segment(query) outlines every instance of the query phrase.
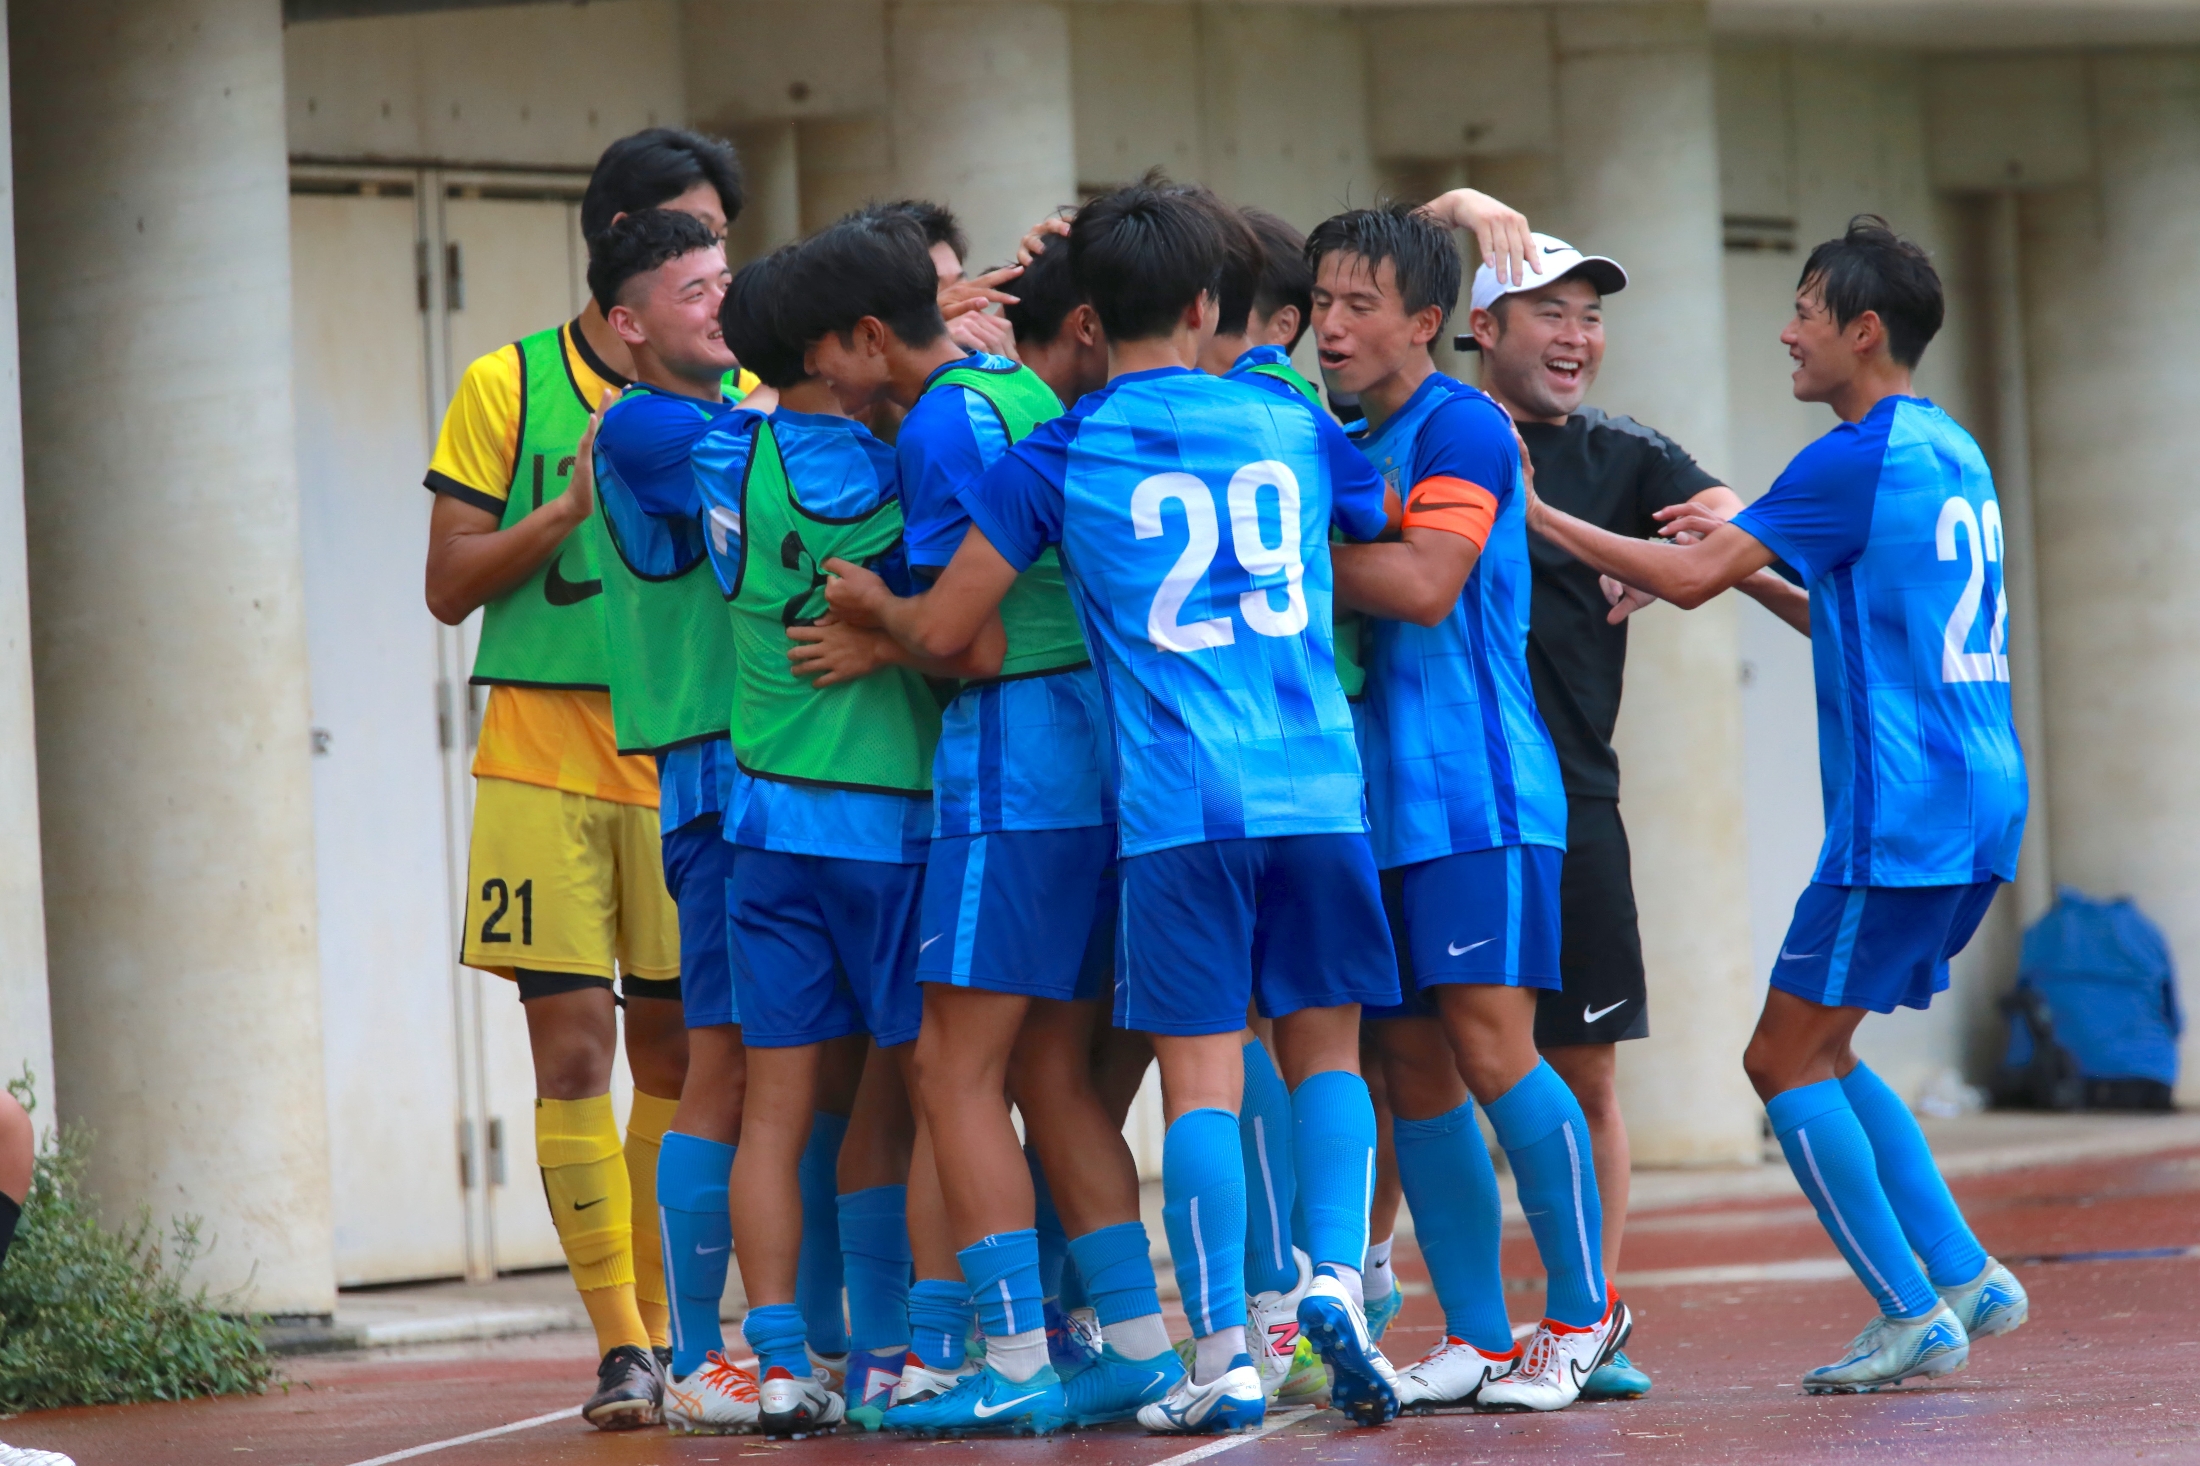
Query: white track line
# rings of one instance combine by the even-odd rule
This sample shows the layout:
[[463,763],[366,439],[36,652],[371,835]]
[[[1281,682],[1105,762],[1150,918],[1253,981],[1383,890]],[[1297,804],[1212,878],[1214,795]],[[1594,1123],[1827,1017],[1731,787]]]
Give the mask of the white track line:
[[531,1418],[379,1456],[351,1464],[351,1466],[382,1466],[423,1456],[436,1452],[537,1427],[561,1420],[576,1418],[579,1414],[579,1407],[571,1407]]
[[1256,1441],[1310,1417],[1313,1413],[1312,1407],[1290,1410],[1265,1423],[1257,1430],[1221,1438],[1179,1454],[1162,1458],[1151,1466],[1184,1466],[1210,1458]]

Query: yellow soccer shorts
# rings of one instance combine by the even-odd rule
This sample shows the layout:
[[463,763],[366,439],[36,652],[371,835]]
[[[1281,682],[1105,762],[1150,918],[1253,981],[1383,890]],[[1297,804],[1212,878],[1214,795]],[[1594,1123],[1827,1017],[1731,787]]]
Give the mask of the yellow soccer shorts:
[[461,962],[509,979],[520,969],[612,979],[620,975],[652,980],[674,979],[680,973],[678,910],[664,887],[657,809],[485,776],[476,781]]

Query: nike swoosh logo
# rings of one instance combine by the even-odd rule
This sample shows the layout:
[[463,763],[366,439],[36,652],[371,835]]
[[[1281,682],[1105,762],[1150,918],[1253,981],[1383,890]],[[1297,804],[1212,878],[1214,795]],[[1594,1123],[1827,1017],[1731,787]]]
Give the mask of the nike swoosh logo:
[[1419,513],[1438,509],[1455,508],[1473,508],[1484,507],[1469,501],[1439,501],[1421,498],[1407,505],[1407,512]]
[[941,934],[925,939],[920,943],[919,950],[920,953],[927,949],[932,944],[941,939]]
[[714,1247],[705,1247],[698,1244],[695,1248],[696,1255],[705,1256],[728,1251],[729,1245],[722,1245]]
[[1597,1022],[1600,1018],[1609,1014],[1624,1006],[1628,1000],[1621,1000],[1602,1009],[1592,1009],[1585,1003],[1584,1014],[1584,1023],[1591,1024]]
[[602,580],[572,581],[563,578],[561,566],[562,554],[551,561],[543,583],[543,597],[552,606],[570,606],[602,593]]
[[1494,938],[1488,938],[1463,946],[1454,945],[1447,942],[1447,953],[1451,956],[1459,956],[1472,951],[1495,940]]
[[990,1418],[1018,1405],[1039,1397],[1044,1391],[1040,1391],[995,1404],[990,1404],[982,1401],[974,1403],[972,1407],[973,1413],[980,1419]]
[[1816,953],[1796,954],[1786,950],[1783,945],[1779,960],[1786,961],[1796,961],[1809,960],[1820,955]]
[[609,1198],[603,1197],[586,1203],[575,1201],[572,1205],[575,1211],[588,1209],[596,1205],[601,1204]]

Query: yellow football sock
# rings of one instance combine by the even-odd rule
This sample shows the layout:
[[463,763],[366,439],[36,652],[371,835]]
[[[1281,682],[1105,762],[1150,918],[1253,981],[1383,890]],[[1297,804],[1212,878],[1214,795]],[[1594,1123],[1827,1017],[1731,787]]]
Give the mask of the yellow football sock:
[[554,1224],[574,1279],[595,1328],[600,1353],[626,1343],[646,1350],[652,1345],[635,1304],[631,1195],[610,1095],[606,1094],[579,1100],[537,1099],[535,1113],[537,1155]]
[[640,1314],[653,1342],[660,1347],[670,1344],[669,1314],[656,1200],[656,1174],[662,1138],[670,1127],[679,1101],[634,1091],[625,1138],[625,1158],[633,1204],[633,1243],[636,1295]]

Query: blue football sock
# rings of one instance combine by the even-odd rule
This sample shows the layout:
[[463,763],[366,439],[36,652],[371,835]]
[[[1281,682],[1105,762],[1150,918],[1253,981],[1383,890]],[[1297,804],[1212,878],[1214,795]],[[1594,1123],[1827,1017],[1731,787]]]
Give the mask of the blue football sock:
[[1911,1250],[1923,1259],[1928,1278],[1938,1287],[1956,1287],[1971,1282],[1985,1269],[1987,1256],[1954,1201],[1913,1115],[1899,1097],[1867,1066],[1860,1063],[1839,1083],[1873,1151],[1878,1178]]
[[912,1257],[906,1222],[906,1186],[887,1186],[843,1194],[837,1197],[851,1347],[866,1351],[906,1348],[909,1340],[908,1304]]
[[1513,1346],[1500,1266],[1502,1215],[1496,1173],[1469,1102],[1448,1113],[1428,1120],[1394,1119],[1393,1129],[1400,1180],[1414,1220],[1415,1235],[1444,1313],[1447,1333],[1489,1353],[1508,1353]]
[[1765,1105],[1791,1169],[1825,1229],[1886,1316],[1917,1317],[1935,1307],[1938,1298],[1912,1254],[1880,1182],[1872,1146],[1839,1080],[1830,1079],[1776,1095]]
[[1069,1247],[1077,1274],[1088,1281],[1085,1286],[1099,1322],[1104,1326],[1161,1312],[1147,1234],[1142,1223],[1133,1221],[1108,1226],[1069,1241]]
[[1293,1150],[1294,1127],[1291,1095],[1262,1043],[1256,1038],[1243,1045],[1244,1087],[1239,1119],[1242,1155],[1247,1187],[1246,1286],[1250,1292],[1287,1292],[1298,1284],[1291,1219],[1297,1197]]
[[1082,1307],[1092,1306],[1092,1300],[1081,1270],[1075,1258],[1075,1248],[1071,1247],[1062,1267],[1056,1299],[1059,1308],[1066,1313]]
[[820,1110],[814,1113],[809,1140],[797,1168],[803,1211],[803,1225],[796,1284],[796,1303],[804,1315],[809,1346],[821,1355],[838,1355],[850,1349],[843,1308],[843,1267],[839,1228],[836,1174],[838,1154],[848,1127],[848,1118]]
[[1038,1263],[1042,1298],[1052,1300],[1059,1298],[1068,1250],[1068,1240],[1060,1217],[1053,1203],[1043,1170],[1035,1150],[1027,1145],[1025,1152],[1035,1200],[1035,1227],[1039,1256]]
[[909,1347],[927,1367],[940,1370],[959,1369],[965,1361],[967,1337],[973,1312],[970,1289],[960,1280],[926,1279],[915,1282],[908,1295]]
[[1294,1160],[1306,1225],[1296,1240],[1316,1264],[1351,1269],[1355,1277],[1362,1265],[1367,1247],[1376,1147],[1374,1110],[1365,1080],[1355,1073],[1335,1069],[1310,1076],[1292,1094]]
[[[1195,1337],[1203,1337],[1225,1328],[1242,1327],[1245,1321],[1243,1264],[1245,1185],[1236,1116],[1224,1109],[1204,1108],[1181,1114],[1167,1129],[1164,1142],[1164,1218],[1183,1305]],[[1097,1279],[1088,1278],[1088,1287],[1097,1287]]]
[[1601,1205],[1585,1117],[1573,1092],[1547,1062],[1540,1062],[1510,1090],[1485,1108],[1511,1164],[1518,1194],[1547,1273],[1546,1317],[1583,1328],[1601,1321],[1609,1305],[1601,1263]]
[[988,1339],[1002,1339],[1045,1327],[1039,1286],[1039,1258],[1037,1238],[1032,1228],[991,1235],[957,1253],[978,1319]]
[[759,1377],[774,1368],[783,1369],[796,1378],[804,1378],[811,1370],[805,1349],[806,1331],[800,1311],[794,1304],[775,1304],[751,1308],[744,1322],[743,1335],[757,1357]]
[[725,1290],[732,1238],[728,1202],[728,1179],[736,1148],[674,1131],[665,1132],[659,1153],[656,1186],[670,1317],[674,1377],[683,1378],[700,1368],[709,1352],[724,1348],[719,1306]]

